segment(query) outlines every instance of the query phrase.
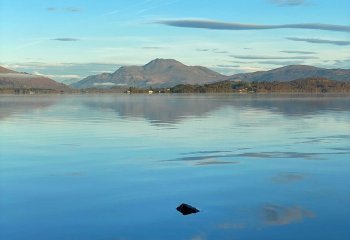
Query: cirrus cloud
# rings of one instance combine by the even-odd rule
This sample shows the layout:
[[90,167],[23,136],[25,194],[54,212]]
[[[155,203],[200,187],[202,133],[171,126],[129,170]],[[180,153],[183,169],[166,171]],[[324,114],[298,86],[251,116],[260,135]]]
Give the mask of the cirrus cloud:
[[344,25],[338,25],[315,23],[304,23],[288,24],[274,25],[252,24],[240,23],[230,22],[226,22],[214,20],[202,19],[175,19],[171,20],[160,20],[153,23],[159,24],[176,27],[191,28],[198,28],[216,30],[260,30],[283,29],[303,29],[322,30],[333,31],[346,32],[350,32],[350,26]]
[[306,51],[295,51],[283,50],[285,51],[281,51],[279,52],[294,54],[304,54],[309,55],[316,54],[316,52]]
[[307,38],[291,37],[287,37],[286,39],[294,41],[299,41],[311,43],[322,44],[329,44],[341,46],[350,45],[350,41],[340,40],[331,40],[315,38]]
[[239,65],[232,65],[222,64],[218,64],[220,65],[216,65],[216,67],[223,68],[237,68],[241,66]]
[[317,59],[317,57],[309,56],[294,56],[290,57],[278,56],[274,56],[256,55],[230,55],[228,56],[233,57],[237,59],[255,59],[260,60],[258,59],[265,60],[274,60],[297,59]]
[[65,42],[72,41],[78,41],[81,39],[75,38],[55,38],[50,40],[61,41]]
[[305,0],[269,0],[270,3],[280,6],[298,6],[306,4]]
[[280,66],[295,65],[303,64],[305,62],[301,61],[258,61],[257,63],[261,64],[276,65]]
[[148,49],[153,50],[162,49],[165,47],[153,46],[144,46],[140,48],[144,49]]
[[81,10],[80,8],[76,7],[70,7],[62,8],[52,7],[48,7],[47,6],[46,11],[53,12],[57,11],[72,12],[80,12]]

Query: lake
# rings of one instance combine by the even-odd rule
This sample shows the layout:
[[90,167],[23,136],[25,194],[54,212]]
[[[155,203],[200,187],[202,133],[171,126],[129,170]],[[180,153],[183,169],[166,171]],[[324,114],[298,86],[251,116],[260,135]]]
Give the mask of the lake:
[[[254,95],[122,95],[7,96],[0,96],[0,237],[5,240],[54,240],[181,239],[195,240],[214,239],[261,239],[278,240],[325,239],[350,240],[350,97]],[[200,213],[183,216],[175,208],[182,203],[187,203],[199,209]]]

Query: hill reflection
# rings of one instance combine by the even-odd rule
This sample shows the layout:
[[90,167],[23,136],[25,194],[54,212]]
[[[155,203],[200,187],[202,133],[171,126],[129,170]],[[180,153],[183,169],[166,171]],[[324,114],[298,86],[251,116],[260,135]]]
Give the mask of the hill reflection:
[[[156,125],[169,124],[175,124],[187,118],[202,118],[209,115],[214,111],[226,108],[241,111],[249,110],[254,111],[266,111],[291,117],[308,117],[319,114],[325,111],[350,111],[350,96],[336,97],[320,96],[322,97],[310,96],[301,96],[296,97],[272,95],[149,95],[78,95],[70,96],[3,96],[0,100],[0,120],[8,117],[17,112],[20,113],[51,107],[54,105],[60,105],[68,107],[74,105],[81,111],[86,111],[78,106],[91,108],[95,110],[103,109],[114,112],[121,118],[142,118]],[[81,115],[81,112],[76,113]]]
[[350,111],[350,104],[349,97],[305,97],[265,96],[254,96],[192,95],[155,95],[151,96],[145,95],[130,95],[132,96],[102,97],[95,97],[84,100],[84,104],[92,108],[101,108],[115,111],[120,117],[127,118],[143,118],[154,124],[174,124],[186,118],[196,118],[205,116],[216,110],[227,107],[242,110],[248,109],[253,110],[267,111],[292,117],[305,117],[315,115],[329,110],[336,111]]
[[200,117],[204,116],[210,112],[225,106],[225,101],[221,101],[215,98],[209,97],[206,98],[201,96],[167,96],[169,95],[159,96],[134,95],[132,96],[123,96],[108,98],[99,98],[89,99],[83,103],[92,108],[104,108],[114,110],[120,117],[127,118],[143,118],[155,124],[173,124],[179,122],[181,119],[195,117]]
[[19,113],[21,114],[27,112],[31,112],[35,110],[48,108],[58,103],[61,99],[62,98],[51,96],[53,97],[39,96],[29,96],[31,97],[25,96],[2,96],[0,99],[0,121],[9,117],[14,114]]

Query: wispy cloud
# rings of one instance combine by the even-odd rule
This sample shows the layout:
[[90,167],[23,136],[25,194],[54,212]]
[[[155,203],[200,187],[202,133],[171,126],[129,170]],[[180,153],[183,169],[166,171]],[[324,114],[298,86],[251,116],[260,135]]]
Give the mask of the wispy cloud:
[[212,50],[210,49],[196,49],[196,51],[205,52]]
[[81,39],[73,38],[55,38],[50,40],[61,41],[65,42],[72,41],[78,41]]
[[[147,0],[144,2],[146,5],[147,6],[143,8],[136,12],[136,15],[139,15],[161,7],[164,6],[171,5],[176,3],[180,0],[166,1],[151,1],[153,0],[147,1]],[[153,6],[150,5],[153,4]]]
[[228,52],[228,51],[216,49],[217,50],[213,50],[214,53],[225,54],[229,53]]
[[143,1],[133,1],[136,3],[128,5],[126,8],[117,9],[107,12],[101,15],[102,16],[109,16],[113,15],[124,16],[129,15],[130,11],[137,15],[141,15],[152,10],[159,8],[163,6],[171,5],[176,3],[180,0],[167,1],[149,0],[145,0]]
[[258,59],[256,60],[263,59],[279,60],[288,59],[317,59],[317,57],[309,56],[294,56],[290,57],[278,56],[274,56],[256,55],[230,55],[228,56],[233,57],[237,59]]
[[225,68],[237,68],[241,66],[239,65],[226,65],[220,64],[222,65],[217,65],[214,67]]
[[317,64],[318,67],[328,68],[330,69],[339,68],[346,69],[350,69],[350,58],[348,59],[344,59],[326,60],[322,60],[323,64]]
[[159,49],[163,49],[165,47],[151,46],[145,46],[140,48],[144,49],[148,49],[153,50],[151,49],[155,50]]
[[271,3],[279,6],[298,6],[306,4],[306,1],[304,0],[267,0]]
[[46,74],[41,73],[37,71],[34,71],[33,74],[40,76],[42,76],[55,79],[82,79],[82,76],[74,74],[64,74],[60,75]]
[[225,75],[231,75],[239,73],[254,72],[258,71],[262,71],[269,70],[265,67],[253,66],[258,63],[254,62],[255,63],[246,62],[242,65],[247,64],[247,66],[237,65],[229,65],[221,64],[223,65],[213,66],[209,68],[211,69]]
[[63,9],[66,11],[69,12],[79,12],[82,10],[80,8],[74,7],[68,7]]
[[309,55],[316,54],[316,52],[306,51],[291,51],[286,50],[282,51],[279,51],[283,53],[299,54],[304,54]]
[[277,65],[282,66],[293,65],[297,65],[305,63],[302,61],[260,61],[256,63],[262,64]]
[[219,49],[217,48],[212,49],[210,48],[199,48],[201,49],[196,49],[196,51],[203,52],[211,52],[219,54],[227,54],[228,52],[229,51]]
[[286,39],[294,41],[299,41],[311,43],[322,44],[329,44],[341,46],[350,45],[350,41],[340,40],[331,40],[315,38],[307,38],[291,37],[287,37]]
[[295,65],[304,64],[304,61],[302,60],[290,60],[292,61],[284,60],[273,60],[253,61],[238,61],[234,60],[236,61],[229,61],[235,64],[239,64],[243,65],[247,64],[248,65],[256,64],[273,65],[284,66],[291,65]]
[[107,16],[117,14],[121,12],[120,10],[114,10],[112,11],[107,12],[103,14],[101,15],[103,16]]
[[259,71],[263,71],[267,70],[266,68],[255,66],[245,66],[243,67],[244,66],[240,67],[240,71],[243,72],[252,72]]
[[46,10],[50,12],[62,11],[65,12],[80,12],[81,10],[81,8],[75,7],[67,7],[63,8],[53,7],[47,7]]
[[24,45],[20,45],[13,49],[16,50],[20,50],[30,47],[42,44],[44,42],[48,40],[46,39],[38,39],[40,40],[36,40],[23,44]]
[[292,24],[272,25],[250,24],[229,22],[225,22],[213,20],[199,19],[177,19],[173,20],[162,20],[154,22],[155,23],[160,24],[177,27],[190,28],[197,28],[217,30],[258,30],[281,29],[305,29],[320,30],[335,31],[346,32],[350,32],[350,26],[342,25],[338,25],[315,23],[302,23]]

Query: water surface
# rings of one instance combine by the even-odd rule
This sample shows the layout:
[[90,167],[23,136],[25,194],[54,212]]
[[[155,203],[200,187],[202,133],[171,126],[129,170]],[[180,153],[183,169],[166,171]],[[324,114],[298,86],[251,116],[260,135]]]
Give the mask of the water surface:
[[[82,96],[0,96],[0,238],[8,240],[33,239],[37,240],[94,239],[98,240],[135,239],[307,239],[350,239],[350,186],[350,98],[305,96],[296,98],[283,96],[157,95],[86,95]],[[183,216],[174,209],[183,202],[189,203],[201,210],[199,214]]]

